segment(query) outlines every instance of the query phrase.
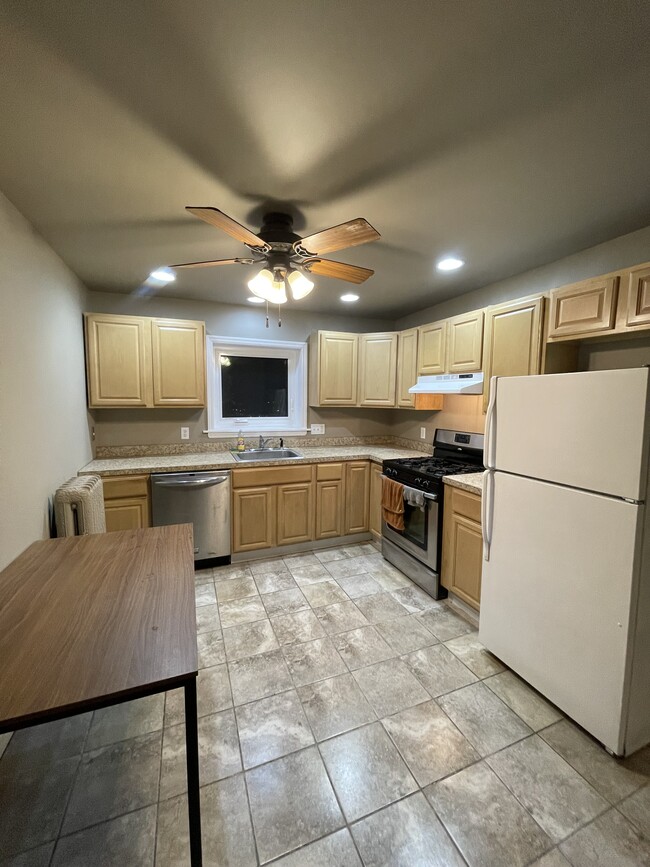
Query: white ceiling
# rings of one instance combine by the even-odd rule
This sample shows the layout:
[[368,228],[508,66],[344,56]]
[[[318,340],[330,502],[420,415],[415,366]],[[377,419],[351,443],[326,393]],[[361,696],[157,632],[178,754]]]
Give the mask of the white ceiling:
[[[296,215],[296,230],[303,235],[360,215],[381,232],[382,241],[332,255],[336,258],[376,269],[375,276],[360,288],[353,314],[395,317],[650,224],[650,51],[650,3],[584,0],[273,0],[159,0],[155,2],[4,0],[0,44],[0,187],[90,289],[135,292],[152,269],[164,263],[247,255],[244,246],[183,212],[185,205],[214,205],[258,231],[264,202],[284,202]],[[235,266],[182,273],[162,294],[241,304],[251,269]],[[301,308],[333,312],[348,284],[321,277]],[[452,251],[468,262],[459,273],[436,274],[434,260]]]

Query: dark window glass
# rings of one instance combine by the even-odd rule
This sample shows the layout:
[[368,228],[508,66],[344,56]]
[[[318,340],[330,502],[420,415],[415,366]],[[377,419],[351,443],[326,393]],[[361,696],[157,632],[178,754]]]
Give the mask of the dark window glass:
[[222,412],[224,418],[253,417],[288,417],[288,360],[279,358],[246,357],[232,356],[221,356]]

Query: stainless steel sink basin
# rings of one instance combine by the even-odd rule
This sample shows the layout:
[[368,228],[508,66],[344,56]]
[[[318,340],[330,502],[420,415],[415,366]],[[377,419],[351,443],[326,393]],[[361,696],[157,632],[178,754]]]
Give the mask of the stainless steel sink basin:
[[260,448],[255,449],[250,449],[239,452],[232,452],[236,461],[248,461],[271,460],[285,459],[289,460],[303,457],[299,453],[291,449],[285,448]]

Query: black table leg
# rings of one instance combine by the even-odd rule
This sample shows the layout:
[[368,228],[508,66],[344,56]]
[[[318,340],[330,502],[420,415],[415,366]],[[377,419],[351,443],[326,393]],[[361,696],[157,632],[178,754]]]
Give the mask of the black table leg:
[[192,677],[186,683],[184,688],[187,766],[189,830],[191,863],[192,867],[202,867],[202,854],[200,802],[197,700],[196,678]]

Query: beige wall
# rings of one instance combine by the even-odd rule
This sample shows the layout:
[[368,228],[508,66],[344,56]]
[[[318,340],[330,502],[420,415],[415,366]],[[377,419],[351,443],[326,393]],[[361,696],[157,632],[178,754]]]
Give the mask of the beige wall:
[[81,314],[85,304],[85,291],[74,276],[5,198],[0,196],[0,569],[32,542],[49,535],[49,502],[57,486],[71,476],[91,457],[86,412],[82,321]]
[[[140,298],[109,293],[89,292],[87,303],[87,311],[205,320],[208,334],[270,340],[305,341],[312,332],[319,329],[364,332],[392,329],[392,323],[384,320],[308,313],[294,309],[285,309],[281,329],[271,313],[269,328],[265,328],[265,313],[257,307],[244,307],[207,302],[155,297]],[[144,410],[94,410],[91,414],[95,430],[95,447],[126,445],[180,443],[180,425],[190,427],[190,442],[207,442],[202,430],[208,429],[206,411],[148,409]],[[310,409],[308,413],[308,424],[325,423],[325,436],[382,436],[390,433],[390,410]]]

